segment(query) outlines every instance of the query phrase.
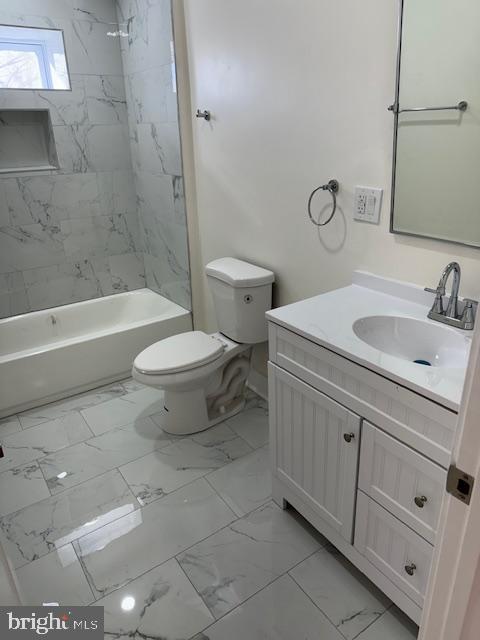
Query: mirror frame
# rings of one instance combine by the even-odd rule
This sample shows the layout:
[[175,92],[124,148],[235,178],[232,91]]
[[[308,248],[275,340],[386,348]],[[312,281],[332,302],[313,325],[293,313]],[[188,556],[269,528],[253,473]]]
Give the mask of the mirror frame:
[[387,108],[392,112],[394,117],[393,147],[392,162],[391,199],[390,222],[389,229],[392,234],[426,239],[474,248],[480,248],[480,243],[477,244],[442,238],[431,235],[395,230],[394,225],[396,176],[397,154],[398,131],[399,119],[400,87],[402,52],[402,41],[403,29],[404,7],[406,0],[398,0],[398,8],[399,12],[398,21],[396,68],[395,91],[394,103]]

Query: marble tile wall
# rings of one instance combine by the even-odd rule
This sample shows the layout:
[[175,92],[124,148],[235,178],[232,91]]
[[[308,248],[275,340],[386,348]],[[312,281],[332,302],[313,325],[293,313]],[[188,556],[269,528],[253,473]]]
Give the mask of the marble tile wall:
[[[18,0],[11,12],[0,11],[0,23],[63,29],[72,87],[70,92],[15,90],[0,90],[0,109],[49,109],[60,171],[27,174],[10,174],[0,177],[0,318],[148,286],[190,310],[191,302],[186,217],[179,132],[172,25],[170,0]],[[112,37],[107,35],[120,29],[129,37]]]
[[60,169],[51,173],[10,174],[0,177],[0,317],[8,316],[144,287],[145,271],[130,148],[124,78],[119,39],[106,34],[117,30],[115,0],[17,0],[8,11],[0,11],[0,23],[63,29],[71,78],[72,91],[0,90],[0,109],[49,109]]
[[139,219],[144,248],[144,261],[147,286],[171,299],[185,308],[191,309],[190,278],[186,218],[177,101],[171,8],[171,0],[151,0],[144,2],[137,0],[117,0],[117,11],[121,30],[129,35],[120,39],[125,79],[127,108]]

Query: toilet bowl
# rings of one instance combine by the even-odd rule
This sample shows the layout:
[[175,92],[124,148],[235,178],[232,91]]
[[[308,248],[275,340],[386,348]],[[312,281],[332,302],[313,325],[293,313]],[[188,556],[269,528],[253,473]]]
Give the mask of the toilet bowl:
[[233,258],[223,258],[206,265],[207,276],[212,292],[220,332],[209,335],[201,331],[192,331],[176,335],[155,343],[140,353],[135,359],[132,370],[133,377],[145,385],[164,390],[164,412],[161,427],[168,433],[183,435],[202,431],[240,412],[245,402],[245,387],[249,372],[252,345],[267,339],[265,312],[271,308],[271,291],[274,274],[270,271]]

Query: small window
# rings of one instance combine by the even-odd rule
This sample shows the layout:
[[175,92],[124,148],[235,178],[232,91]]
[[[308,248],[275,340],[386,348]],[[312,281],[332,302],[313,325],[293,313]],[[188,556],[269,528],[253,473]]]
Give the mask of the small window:
[[0,89],[41,89],[70,90],[70,84],[62,31],[58,30],[0,25]]

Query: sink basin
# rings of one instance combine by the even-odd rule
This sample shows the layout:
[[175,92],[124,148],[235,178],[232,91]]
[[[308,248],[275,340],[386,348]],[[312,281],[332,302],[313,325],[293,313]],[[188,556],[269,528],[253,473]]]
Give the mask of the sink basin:
[[467,365],[471,339],[447,327],[407,317],[387,316],[378,316],[363,317],[353,323],[353,330],[357,337],[369,345],[385,353],[416,364],[420,366],[446,367],[453,368],[466,368]]

